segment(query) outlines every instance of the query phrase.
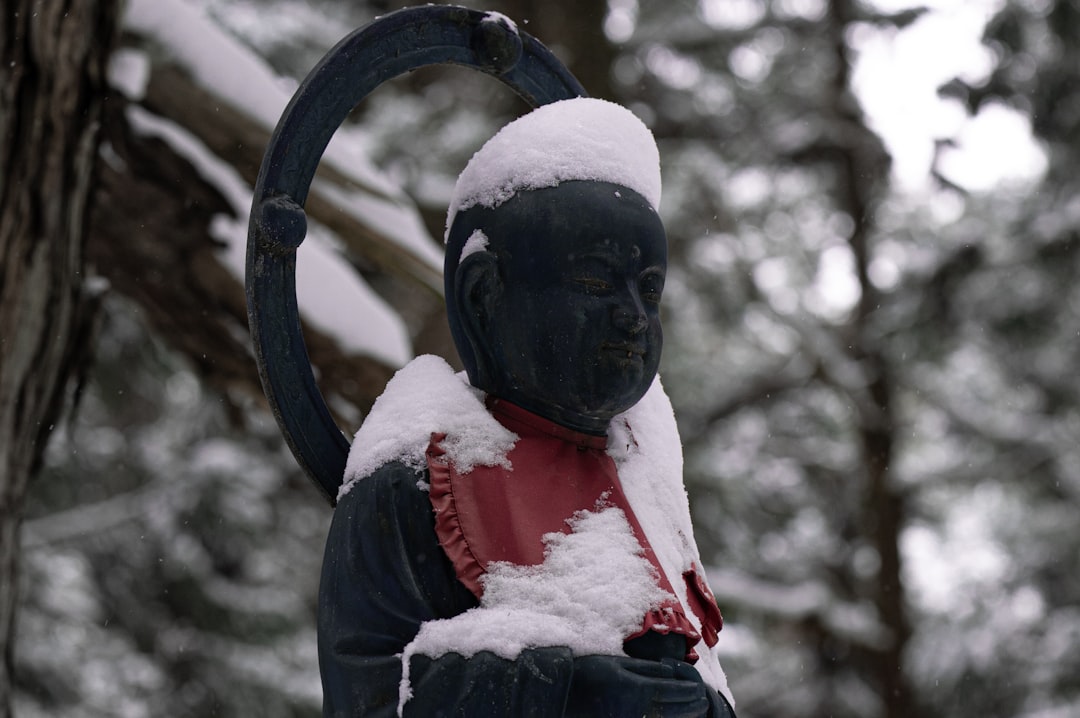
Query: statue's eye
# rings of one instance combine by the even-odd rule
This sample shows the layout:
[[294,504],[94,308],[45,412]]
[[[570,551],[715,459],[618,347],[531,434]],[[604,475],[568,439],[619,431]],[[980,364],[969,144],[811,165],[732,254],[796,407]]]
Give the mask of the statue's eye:
[[663,273],[653,270],[649,270],[642,274],[639,281],[639,292],[643,300],[654,303],[660,302],[664,284],[664,277]]
[[588,291],[592,293],[601,293],[610,291],[614,288],[610,281],[594,276],[581,276],[575,278],[575,282],[582,286]]

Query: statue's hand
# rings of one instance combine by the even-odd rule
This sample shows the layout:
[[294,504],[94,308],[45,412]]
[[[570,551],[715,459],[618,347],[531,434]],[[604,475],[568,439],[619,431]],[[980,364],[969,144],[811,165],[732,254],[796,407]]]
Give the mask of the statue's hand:
[[[702,718],[709,715],[710,705],[706,685],[679,668],[682,662],[666,659],[661,662],[618,656],[590,655],[574,658],[574,672],[566,709],[566,716],[646,716],[650,718]],[[686,664],[682,664],[696,675],[696,670]]]

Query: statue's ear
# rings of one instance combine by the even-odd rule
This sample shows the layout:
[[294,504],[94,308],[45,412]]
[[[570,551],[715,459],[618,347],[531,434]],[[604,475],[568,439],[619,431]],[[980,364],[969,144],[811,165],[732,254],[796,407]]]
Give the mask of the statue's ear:
[[495,343],[500,333],[495,325],[496,309],[503,287],[498,269],[498,260],[494,252],[480,251],[465,256],[457,267],[455,281],[457,310],[462,331],[467,344],[467,351],[472,354],[472,361],[463,356],[471,383],[478,388],[491,393],[497,390],[500,376],[496,363]]

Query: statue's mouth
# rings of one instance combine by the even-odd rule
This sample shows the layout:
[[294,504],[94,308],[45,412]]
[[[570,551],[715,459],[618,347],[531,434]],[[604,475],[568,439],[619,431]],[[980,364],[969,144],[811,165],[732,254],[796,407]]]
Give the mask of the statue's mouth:
[[601,346],[604,350],[609,351],[615,354],[620,358],[630,360],[643,358],[645,351],[645,347],[637,344],[626,342],[606,342]]

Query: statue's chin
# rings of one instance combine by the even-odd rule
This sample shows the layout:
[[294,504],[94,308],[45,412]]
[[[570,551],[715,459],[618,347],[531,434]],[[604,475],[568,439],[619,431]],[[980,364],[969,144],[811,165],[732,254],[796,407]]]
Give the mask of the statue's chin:
[[544,386],[537,386],[529,379],[507,377],[491,386],[475,386],[493,396],[504,400],[568,428],[601,435],[613,417],[631,408],[645,395],[657,371],[641,355],[624,351],[620,354],[609,352],[591,367],[591,376],[581,376],[549,382]]
[[622,391],[607,393],[603,398],[587,404],[580,404],[575,407],[574,413],[606,426],[613,417],[626,411],[638,403],[647,391],[647,386],[638,381],[624,386]]

